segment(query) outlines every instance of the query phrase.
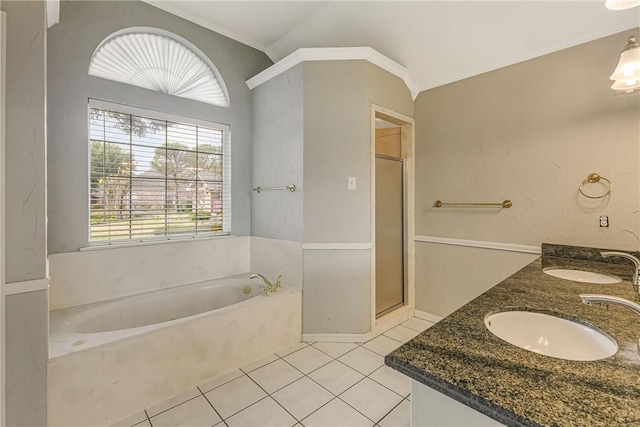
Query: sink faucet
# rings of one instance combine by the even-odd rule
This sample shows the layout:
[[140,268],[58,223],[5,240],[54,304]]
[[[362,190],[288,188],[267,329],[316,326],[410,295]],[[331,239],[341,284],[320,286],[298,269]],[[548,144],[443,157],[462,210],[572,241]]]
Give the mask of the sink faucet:
[[275,292],[281,287],[281,274],[276,278],[275,282],[271,282],[268,278],[261,274],[251,274],[250,279],[258,278],[262,280],[264,284],[259,286],[261,290],[264,297],[268,296],[268,294]]
[[599,254],[606,258],[612,256],[616,256],[628,259],[632,261],[635,265],[635,271],[632,280],[633,285],[636,295],[637,299],[640,295],[640,259],[634,256],[624,252],[608,251],[604,251]]
[[579,296],[584,304],[589,305],[601,303],[605,304],[609,304],[618,305],[628,308],[633,311],[640,315],[640,304],[633,302],[623,298],[613,296],[596,294],[580,294]]

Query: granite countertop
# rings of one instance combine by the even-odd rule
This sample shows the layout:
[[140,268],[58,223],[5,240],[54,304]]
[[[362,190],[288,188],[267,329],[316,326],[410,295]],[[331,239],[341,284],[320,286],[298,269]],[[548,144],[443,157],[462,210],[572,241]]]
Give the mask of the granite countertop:
[[[634,300],[634,293],[630,279],[633,268],[629,265],[550,257],[546,256],[536,260],[385,357],[386,365],[508,426],[623,426],[640,425],[640,358],[637,347],[640,336],[640,317],[629,309],[611,305],[606,309],[584,305],[578,297],[580,293],[608,294]],[[586,362],[564,360],[541,355],[514,346],[493,335],[484,325],[485,314],[507,307],[523,307],[546,310],[585,320],[605,331],[618,342],[619,350],[614,356],[603,360]],[[602,285],[574,282],[552,277],[543,273],[542,269],[551,266],[578,269],[612,274],[624,279],[621,283]]]

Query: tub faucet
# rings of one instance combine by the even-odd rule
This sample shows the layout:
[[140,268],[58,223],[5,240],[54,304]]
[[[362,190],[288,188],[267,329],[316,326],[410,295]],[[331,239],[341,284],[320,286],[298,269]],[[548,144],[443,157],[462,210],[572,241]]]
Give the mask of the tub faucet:
[[600,253],[605,258],[609,257],[614,256],[625,258],[632,261],[635,265],[635,271],[632,280],[633,285],[637,299],[640,295],[640,259],[630,254],[623,252],[608,251],[604,251]]
[[590,294],[579,294],[580,297],[583,303],[587,305],[600,304],[610,304],[622,306],[627,308],[633,311],[640,316],[640,304],[631,301],[623,298],[608,295]]
[[268,294],[276,292],[281,286],[281,274],[276,278],[275,282],[271,282],[268,278],[261,274],[251,274],[250,279],[258,278],[262,280],[264,284],[259,286],[261,290],[264,297],[268,296]]

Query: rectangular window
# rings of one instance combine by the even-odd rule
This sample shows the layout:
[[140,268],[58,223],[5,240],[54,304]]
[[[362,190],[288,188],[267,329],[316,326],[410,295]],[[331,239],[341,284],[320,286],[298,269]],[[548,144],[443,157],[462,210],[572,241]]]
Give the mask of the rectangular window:
[[128,108],[98,108],[91,104],[89,119],[90,168],[90,241],[92,245],[119,242],[158,240],[229,233],[230,193],[228,158],[228,127],[212,123],[190,123],[186,120],[169,120],[159,114],[122,112]]

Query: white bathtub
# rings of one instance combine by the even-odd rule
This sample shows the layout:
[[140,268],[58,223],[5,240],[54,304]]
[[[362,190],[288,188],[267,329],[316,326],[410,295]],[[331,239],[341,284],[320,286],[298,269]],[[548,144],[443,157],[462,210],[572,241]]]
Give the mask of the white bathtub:
[[301,289],[283,286],[277,293],[262,298],[259,289],[260,282],[245,275],[191,284],[108,301],[52,311],[50,315],[50,357],[48,367],[48,425],[107,425],[230,371],[299,341],[301,336]]

